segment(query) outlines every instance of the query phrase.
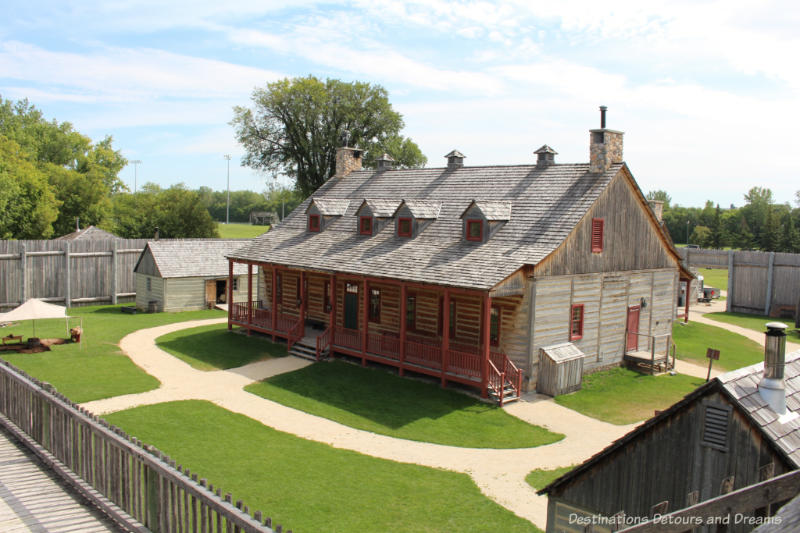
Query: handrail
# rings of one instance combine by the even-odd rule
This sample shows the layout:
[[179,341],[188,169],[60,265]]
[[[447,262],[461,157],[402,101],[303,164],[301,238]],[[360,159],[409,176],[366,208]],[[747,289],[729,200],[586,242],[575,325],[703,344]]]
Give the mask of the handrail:
[[492,361],[488,361],[489,367],[489,386],[493,388],[498,395],[500,406],[503,406],[505,385],[505,373],[499,371]]
[[[221,491],[189,471],[153,447],[145,444],[73,403],[50,386],[35,379],[4,361],[0,363],[0,423],[39,445],[31,449],[41,457],[45,455],[55,470],[75,488],[71,479],[80,478],[94,490],[80,491],[88,498],[96,500],[100,494],[149,529],[168,533],[195,529],[213,520],[229,530],[236,528],[241,531],[271,533],[271,519],[263,520],[260,510],[250,517],[246,506],[242,512],[240,501],[234,506],[232,496]],[[191,507],[180,506],[180,501],[191,502]]]
[[332,326],[328,326],[325,330],[321,335],[317,337],[316,342],[316,359],[319,361],[321,357],[321,353],[330,346],[331,342],[332,332]]
[[302,319],[298,319],[294,324],[289,330],[287,334],[287,350],[291,350],[291,349],[296,342],[303,338],[305,330],[305,324]]

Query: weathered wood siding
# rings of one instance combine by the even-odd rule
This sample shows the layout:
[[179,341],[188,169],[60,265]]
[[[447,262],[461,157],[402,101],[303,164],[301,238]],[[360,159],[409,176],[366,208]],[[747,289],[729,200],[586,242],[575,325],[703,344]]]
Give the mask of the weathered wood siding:
[[[537,278],[553,275],[568,275],[598,272],[611,272],[666,268],[670,267],[677,268],[678,261],[667,249],[655,221],[649,216],[646,205],[623,170],[613,180],[562,245],[536,267],[535,274]],[[603,252],[592,253],[592,218],[602,218],[604,222],[604,235]]]
[[[548,531],[557,531],[552,525],[565,519],[555,514],[557,502],[582,509],[590,513],[611,516],[621,511],[630,516],[649,517],[653,506],[664,501],[669,501],[669,512],[689,505],[689,493],[699,491],[699,501],[704,501],[722,494],[723,479],[734,476],[732,491],[762,481],[761,469],[770,463],[774,465],[773,475],[782,474],[792,469],[761,434],[721,393],[711,391],[685,408],[666,418],[567,483],[553,491],[549,508]],[[733,408],[729,420],[725,451],[703,444],[705,408],[709,405]],[[744,527],[732,525],[728,531],[750,531]]]
[[[584,371],[589,371],[621,362],[624,355],[628,307],[641,304],[644,298],[646,305],[640,311],[639,331],[644,334],[657,335],[670,333],[675,311],[675,300],[677,292],[677,271],[671,268],[658,270],[612,273],[600,273],[569,276],[552,276],[532,282],[527,300],[535,309],[529,316],[532,336],[523,365],[530,377],[530,388],[535,387],[538,372],[539,348],[570,341],[569,332],[571,305],[584,305],[583,336],[573,342],[586,356],[584,360]],[[518,313],[524,313],[526,301],[521,301]],[[518,335],[523,335],[524,330],[518,325],[516,329]]]
[[134,273],[138,273],[153,276],[160,276],[160,273],[157,268],[151,251],[149,248],[145,248],[145,250],[140,257],[134,269]]
[[501,308],[501,326],[499,350],[507,355],[519,368],[524,369],[528,366],[529,334],[529,313],[530,309],[529,298],[520,295],[495,298],[491,302]]
[[[138,310],[148,311],[150,301],[157,301],[157,310],[163,310],[164,304],[164,279],[159,277],[152,276],[145,274],[137,273],[135,278],[136,282],[136,293],[135,304]],[[150,279],[150,291],[147,290],[147,280]]]
[[368,328],[370,332],[377,332],[398,334],[400,330],[400,301],[401,289],[395,284],[383,284],[375,282],[369,282],[369,290],[376,289],[380,290],[380,323],[370,320]]

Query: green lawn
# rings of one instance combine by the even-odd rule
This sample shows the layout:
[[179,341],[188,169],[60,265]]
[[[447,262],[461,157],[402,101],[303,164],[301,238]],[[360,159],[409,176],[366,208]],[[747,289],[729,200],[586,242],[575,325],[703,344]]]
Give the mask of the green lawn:
[[515,448],[539,446],[561,440],[564,436],[527,423],[496,407],[460,393],[442,389],[437,385],[401,378],[386,371],[337,362],[317,363],[296,371],[279,375],[246,387],[247,391],[297,409],[333,420],[348,426],[398,438],[464,447],[489,448]]
[[539,531],[533,525],[485,497],[467,475],[379,459],[278,432],[242,415],[231,413],[208,402],[184,401],[142,407],[116,413],[105,417],[112,423],[168,454],[179,463],[246,503],[251,510],[260,510],[279,524],[298,533],[317,531],[326,532],[377,532],[392,531],[415,532],[472,532],[501,531],[505,533]]
[[700,268],[698,273],[704,277],[704,286],[709,287],[717,288],[721,290],[727,291],[728,285],[728,269],[720,269]]
[[556,479],[567,473],[575,467],[574,465],[550,469],[537,469],[530,472],[526,477],[526,482],[536,490],[540,490]]
[[779,319],[763,316],[740,313],[727,313],[719,312],[717,313],[709,313],[705,315],[708,318],[717,321],[731,324],[763,333],[766,332],[766,323],[771,322],[782,322],[788,326],[786,332],[788,342],[800,342],[800,330],[795,329],[793,320],[789,319]]
[[[706,351],[709,347],[720,351],[720,361],[714,361],[713,367],[722,370],[733,370],[756,363],[763,360],[763,348],[757,343],[741,335],[726,330],[722,328],[694,322],[690,322],[686,324],[676,322],[673,326],[673,337],[676,347],[676,354],[677,358],[691,361],[703,365],[707,365]],[[710,313],[704,316],[711,318],[722,313]]]
[[582,413],[588,416],[618,425],[628,424],[648,419],[654,415],[655,410],[662,410],[674,404],[703,383],[704,379],[696,378],[680,374],[655,376],[641,374],[635,371],[620,367],[583,376],[583,389],[573,393],[556,397],[555,401],[559,404]]
[[[52,384],[62,393],[73,401],[80,403],[125,394],[144,392],[159,387],[158,380],[146,373],[119,350],[118,343],[122,337],[136,330],[188,320],[218,318],[226,316],[222,311],[200,311],[177,313],[123,314],[117,306],[71,307],[68,312],[71,316],[79,316],[83,318],[84,335],[82,344],[69,344],[53,346],[51,351],[34,354],[17,354],[2,351],[1,357],[35,377]],[[63,319],[36,320],[36,335],[41,338],[65,338],[66,334]],[[29,337],[33,334],[31,321],[26,321],[0,329],[0,335],[4,336],[11,332]],[[80,322],[73,318],[69,325],[76,326]]]
[[282,357],[287,355],[286,346],[273,343],[263,338],[251,337],[235,332],[228,332],[226,323],[177,331],[160,337],[155,341],[159,347],[189,364],[194,368],[205,371],[234,368],[253,362],[274,357]]
[[269,226],[261,225],[252,225],[248,223],[234,223],[226,224],[223,222],[218,222],[217,228],[221,238],[225,239],[246,238],[254,238],[268,231]]

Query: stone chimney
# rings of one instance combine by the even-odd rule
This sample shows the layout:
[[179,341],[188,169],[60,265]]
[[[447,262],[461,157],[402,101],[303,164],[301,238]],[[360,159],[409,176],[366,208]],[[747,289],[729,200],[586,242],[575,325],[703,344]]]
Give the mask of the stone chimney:
[[763,378],[758,385],[758,390],[761,397],[775,413],[779,415],[779,421],[786,415],[797,417],[796,413],[787,413],[785,387],[784,379],[786,338],[785,330],[788,325],[778,322],[771,322],[766,324],[767,329],[765,343],[765,354]]
[[466,156],[457,150],[455,149],[443,157],[446,157],[448,161],[447,166],[448,170],[451,170],[463,167],[463,161]]
[[537,155],[537,167],[546,167],[555,164],[554,156],[557,155],[557,152],[547,145],[545,144],[533,153]]
[[654,213],[658,221],[661,222],[663,221],[663,206],[664,202],[656,200],[649,200],[648,202]]
[[352,147],[343,146],[337,149],[336,153],[335,168],[336,171],[335,176],[340,178],[346,176],[352,172],[357,171],[362,169],[362,159],[363,151]]
[[395,161],[391,156],[386,153],[384,153],[381,157],[376,160],[376,166],[378,173],[386,170],[391,170]]
[[601,173],[605,172],[614,164],[623,163],[623,132],[612,130],[606,128],[606,106],[600,106],[601,116],[601,128],[590,130],[590,166],[589,171],[593,173]]

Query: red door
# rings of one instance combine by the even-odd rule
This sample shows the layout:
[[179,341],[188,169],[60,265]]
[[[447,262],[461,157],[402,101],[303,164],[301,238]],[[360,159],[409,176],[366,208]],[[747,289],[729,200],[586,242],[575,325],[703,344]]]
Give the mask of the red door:
[[638,336],[639,328],[640,306],[632,306],[628,308],[627,321],[627,325],[626,329],[627,333],[626,338],[626,352],[637,351],[638,349]]

